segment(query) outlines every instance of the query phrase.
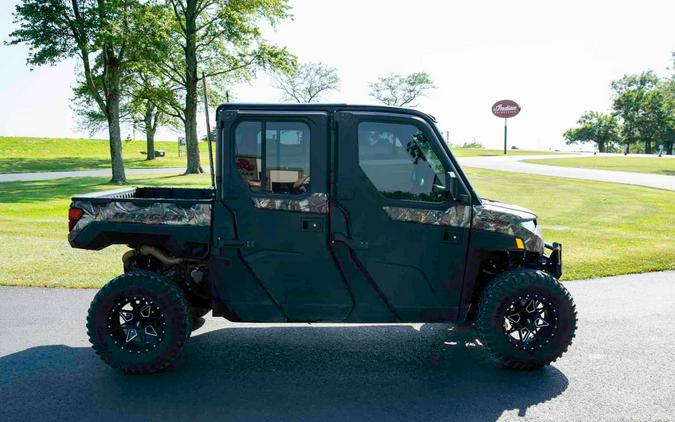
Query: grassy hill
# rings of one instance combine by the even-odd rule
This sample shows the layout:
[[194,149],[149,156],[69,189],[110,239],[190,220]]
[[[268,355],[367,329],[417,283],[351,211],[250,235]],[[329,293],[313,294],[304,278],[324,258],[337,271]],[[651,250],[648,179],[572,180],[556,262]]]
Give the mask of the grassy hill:
[[[109,144],[107,140],[56,138],[0,137],[0,173],[38,172],[45,171],[66,171],[110,168]],[[148,162],[145,155],[140,153],[146,149],[146,141],[123,141],[123,155],[126,168],[177,167],[185,166],[185,154],[178,156],[178,141],[171,142],[161,141],[155,143],[155,150],[165,150],[166,156]],[[204,163],[208,162],[207,144],[203,141],[200,145],[200,150]]]

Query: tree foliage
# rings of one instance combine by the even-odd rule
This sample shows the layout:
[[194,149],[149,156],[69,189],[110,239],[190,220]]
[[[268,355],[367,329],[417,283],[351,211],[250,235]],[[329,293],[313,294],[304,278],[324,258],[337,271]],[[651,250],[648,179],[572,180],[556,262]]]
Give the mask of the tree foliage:
[[28,64],[34,66],[53,65],[65,59],[74,57],[78,58],[81,71],[81,80],[75,89],[76,96],[86,94],[106,119],[109,133],[113,180],[116,184],[126,182],[121,151],[120,126],[120,103],[126,68],[143,54],[144,34],[148,27],[137,0],[22,0],[16,7],[14,14],[16,29],[10,33],[9,45],[24,44],[29,46]]
[[330,67],[320,62],[302,63],[286,72],[277,72],[274,76],[274,87],[282,91],[284,99],[301,103],[310,103],[318,101],[327,92],[339,89],[339,77],[337,71],[334,67]]
[[662,80],[657,87],[663,97],[663,102],[667,117],[665,133],[664,146],[667,153],[672,155],[675,142],[675,51],[672,54],[673,65],[670,69],[672,73],[669,78]]
[[[295,64],[295,58],[285,49],[267,43],[262,36],[260,25],[264,23],[274,25],[290,16],[287,0],[165,0],[172,14],[172,25],[164,43],[159,43],[153,51],[154,61],[160,71],[175,84],[176,89],[171,91],[173,99],[168,102],[167,112],[184,122],[187,154],[187,173],[202,173],[198,146],[197,127],[197,108],[200,100],[198,86],[203,72],[211,85],[216,88],[213,92],[224,92],[224,87],[242,81],[251,81],[258,69],[291,69]],[[212,103],[216,103],[218,99],[211,99]]]
[[370,95],[386,105],[400,107],[416,107],[415,101],[427,91],[436,87],[435,86],[430,76],[424,72],[416,72],[404,76],[399,74],[390,74],[389,76],[379,78],[378,81],[370,84]]
[[669,107],[668,99],[663,90],[658,88],[662,82],[652,70],[635,75],[627,75],[620,79],[612,82],[611,87],[614,93],[613,108],[614,114],[621,119],[623,143],[629,146],[643,142],[645,153],[650,154],[654,145],[665,142],[669,128],[672,123],[672,111]]
[[[624,145],[627,151],[652,153],[655,147],[663,146],[667,154],[672,154],[675,141],[675,73],[666,78],[660,78],[652,70],[637,74],[626,75],[610,84],[613,94],[612,115],[593,112],[586,112],[577,122],[579,126],[565,132],[564,136],[568,144],[578,142],[595,142],[601,152],[619,143]],[[673,57],[675,67],[675,51]]]
[[593,111],[582,114],[577,123],[578,127],[567,130],[563,135],[567,144],[592,142],[596,144],[599,152],[606,152],[618,144],[621,140],[620,131],[620,127],[616,117],[610,114],[605,114]]

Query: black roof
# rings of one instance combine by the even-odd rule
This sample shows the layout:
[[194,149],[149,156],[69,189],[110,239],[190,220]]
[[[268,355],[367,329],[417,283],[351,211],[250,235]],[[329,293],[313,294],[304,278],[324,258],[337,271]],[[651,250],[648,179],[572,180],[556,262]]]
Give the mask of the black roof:
[[221,109],[223,110],[233,109],[256,110],[302,111],[323,111],[327,112],[340,111],[362,111],[379,112],[398,113],[415,115],[435,122],[437,120],[431,115],[414,109],[377,105],[360,105],[341,103],[312,103],[308,104],[294,103],[222,103],[217,110],[217,115]]

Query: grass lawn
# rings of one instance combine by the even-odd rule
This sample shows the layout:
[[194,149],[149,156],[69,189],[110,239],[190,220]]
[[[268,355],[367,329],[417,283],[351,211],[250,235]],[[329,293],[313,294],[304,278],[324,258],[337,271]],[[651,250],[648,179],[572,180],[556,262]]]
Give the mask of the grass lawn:
[[671,158],[647,157],[615,156],[591,156],[587,157],[567,158],[535,159],[522,160],[531,163],[558,166],[596,169],[659,174],[666,175],[675,175],[675,159]]
[[[106,169],[110,167],[108,140],[43,138],[9,137],[0,137],[0,173],[38,172],[45,171],[68,171],[98,169]],[[126,168],[171,167],[184,167],[186,160],[185,155],[178,157],[177,141],[169,142],[156,142],[156,150],[165,150],[166,156],[148,162],[140,152],[146,149],[145,141],[135,141],[123,142],[123,154]],[[453,153],[457,156],[488,156],[503,155],[500,150],[469,148],[452,148]],[[509,155],[529,155],[556,154],[551,152],[533,151],[509,150]],[[203,165],[208,163],[207,144],[200,141],[200,149]]]
[[[626,185],[544,177],[468,168],[467,172],[479,193],[484,197],[518,204],[532,209],[538,213],[546,240],[563,242],[565,280],[636,272],[675,269],[675,193]],[[126,246],[115,246],[97,252],[71,249],[67,242],[67,210],[71,195],[119,187],[106,184],[107,178],[98,177],[41,181],[0,183],[0,284],[60,287],[98,287],[122,271],[120,258]],[[208,186],[208,175],[184,176],[130,176],[133,185]]]
[[[84,177],[43,181],[0,183],[0,259],[0,284],[58,287],[99,287],[107,280],[119,274],[122,270],[120,258],[127,246],[113,246],[98,252],[72,249],[67,242],[67,213],[71,196],[87,192],[119,188],[119,185],[109,185],[107,177]],[[175,176],[171,177],[153,175],[149,176],[129,176],[130,182],[136,185],[165,185],[189,187],[200,187],[209,185],[208,175]]]
[[[110,169],[109,145],[107,140],[42,138],[0,137],[0,173],[38,172],[45,171],[67,171],[97,169]],[[178,158],[178,142],[155,142],[155,150],[165,150],[166,156],[149,161],[139,152],[147,150],[145,141],[135,141],[127,142],[123,141],[123,155],[126,168],[173,167],[184,167],[186,162],[185,152]],[[206,142],[200,142],[200,150],[203,164],[208,164],[208,154]]]
[[675,192],[620,184],[569,179],[467,168],[467,172],[474,187],[481,197],[517,204],[533,210],[537,215],[546,241],[556,241],[563,244],[563,279],[567,280],[671,269],[675,269]]

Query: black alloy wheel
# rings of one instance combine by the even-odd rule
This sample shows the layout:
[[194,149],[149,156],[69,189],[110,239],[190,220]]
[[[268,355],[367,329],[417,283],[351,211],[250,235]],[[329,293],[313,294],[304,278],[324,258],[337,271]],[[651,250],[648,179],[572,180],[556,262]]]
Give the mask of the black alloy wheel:
[[158,306],[149,298],[142,296],[132,296],[118,299],[109,312],[108,323],[109,335],[113,338],[115,343],[128,352],[138,354],[148,352],[158,346],[164,337],[166,329],[166,319]]
[[549,343],[556,332],[558,327],[558,318],[556,309],[545,297],[535,294],[534,295],[526,294],[511,301],[511,304],[506,309],[504,319],[504,333],[508,341],[516,347],[527,351],[531,351],[541,349],[545,344]]

